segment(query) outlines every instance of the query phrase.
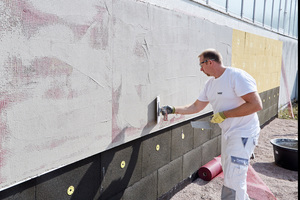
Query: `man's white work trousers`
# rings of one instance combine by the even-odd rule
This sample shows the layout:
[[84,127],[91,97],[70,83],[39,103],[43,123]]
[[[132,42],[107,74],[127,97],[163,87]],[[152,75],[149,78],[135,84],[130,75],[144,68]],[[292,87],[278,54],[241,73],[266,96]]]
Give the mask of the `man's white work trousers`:
[[226,139],[222,133],[221,156],[221,162],[224,175],[224,186],[223,184],[221,199],[224,200],[248,200],[249,198],[247,192],[247,185],[246,181],[248,168],[250,157],[253,153],[254,149],[258,142],[258,136],[256,137],[243,138],[239,137],[229,137]]

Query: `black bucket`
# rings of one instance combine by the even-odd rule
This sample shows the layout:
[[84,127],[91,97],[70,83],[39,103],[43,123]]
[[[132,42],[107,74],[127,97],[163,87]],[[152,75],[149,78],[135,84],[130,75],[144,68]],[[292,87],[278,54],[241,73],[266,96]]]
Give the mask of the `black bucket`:
[[295,171],[298,171],[298,140],[293,139],[289,139],[277,138],[278,139],[273,139],[270,141],[273,146],[273,150],[275,159],[275,164],[281,167]]

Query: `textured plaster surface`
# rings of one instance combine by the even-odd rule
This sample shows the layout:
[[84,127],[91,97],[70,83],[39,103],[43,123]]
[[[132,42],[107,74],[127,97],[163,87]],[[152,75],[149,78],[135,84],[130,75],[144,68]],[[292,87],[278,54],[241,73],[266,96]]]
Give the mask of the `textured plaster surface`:
[[[220,26],[194,16],[137,1],[105,1],[92,0],[88,1],[78,0],[74,1],[0,0],[0,154],[0,190],[111,148],[196,116],[169,116],[169,121],[161,121],[156,125],[155,99],[160,94],[161,104],[182,105],[194,102],[207,78],[200,70],[197,56],[204,49],[210,47],[219,49],[224,57],[225,64],[230,65],[231,59],[231,44],[232,30],[225,26]],[[212,111],[209,106],[197,116]]]

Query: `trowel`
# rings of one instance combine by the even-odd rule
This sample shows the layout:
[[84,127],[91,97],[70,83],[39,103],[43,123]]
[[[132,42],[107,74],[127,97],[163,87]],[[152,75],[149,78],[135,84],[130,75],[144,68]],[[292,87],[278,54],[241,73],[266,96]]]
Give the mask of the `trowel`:
[[[192,121],[191,124],[193,128],[211,129],[212,129],[211,126],[211,122],[209,121]],[[156,99],[156,117],[157,125],[160,121],[160,115],[162,111],[162,108],[160,106],[160,96],[157,96]],[[166,113],[163,118],[164,121],[167,121],[168,120],[168,116]],[[167,113],[167,111],[164,112]]]
[[193,128],[209,129],[212,129],[211,124],[211,122],[209,121],[192,121],[191,124]]
[[[156,98],[156,111],[157,111],[156,113],[157,117],[156,115],[157,125],[160,121],[160,115],[162,111],[162,108],[160,106],[160,98],[158,95]],[[165,114],[163,118],[164,121],[167,121],[168,119],[168,118],[167,114]],[[166,113],[168,112],[164,112]]]
[[160,115],[161,111],[160,104],[160,98],[158,95],[156,98],[156,119],[157,125],[160,121]]

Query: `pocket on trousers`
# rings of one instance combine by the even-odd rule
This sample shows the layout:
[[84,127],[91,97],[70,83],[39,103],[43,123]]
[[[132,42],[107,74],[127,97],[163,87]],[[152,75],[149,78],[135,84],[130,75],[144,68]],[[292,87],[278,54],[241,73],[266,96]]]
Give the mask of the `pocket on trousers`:
[[244,177],[247,172],[248,166],[245,166],[234,164],[233,163],[229,170],[228,177],[229,178],[239,179],[239,177]]
[[248,163],[249,163],[247,159],[240,158],[232,156],[231,155],[231,159],[230,168],[229,166],[227,177],[230,178],[244,176],[248,169]]

